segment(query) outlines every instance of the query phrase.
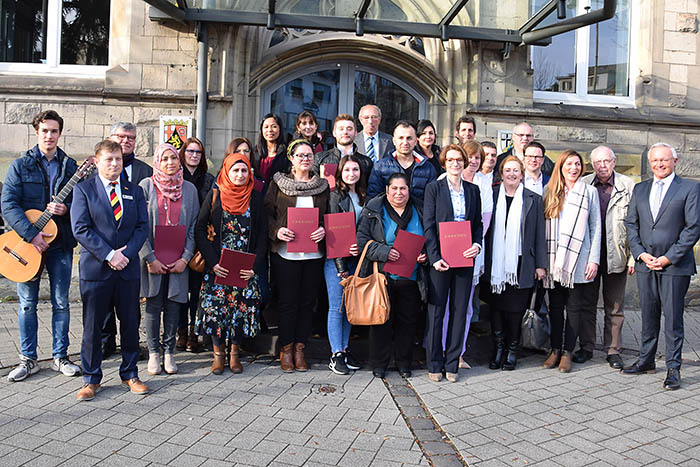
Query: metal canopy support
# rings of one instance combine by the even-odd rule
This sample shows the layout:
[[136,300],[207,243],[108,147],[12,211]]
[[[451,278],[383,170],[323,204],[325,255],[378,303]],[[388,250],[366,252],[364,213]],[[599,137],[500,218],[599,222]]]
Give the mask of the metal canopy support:
[[357,36],[364,36],[364,18],[367,12],[372,0],[363,0],[355,16],[355,22],[356,26],[355,31]]
[[603,7],[588,13],[560,21],[552,25],[541,28],[533,31],[522,33],[523,44],[528,45],[534,44],[541,40],[576,29],[606,20],[614,17],[617,4],[617,0],[604,0]]
[[168,17],[164,19],[174,20],[182,24],[185,24],[185,20],[186,12],[182,9],[177,7],[168,1],[166,0],[145,0],[146,2],[166,15]]
[[459,0],[453,4],[451,8],[441,20],[439,23],[440,32],[442,41],[446,41],[450,39],[449,28],[450,24],[462,9],[468,2],[470,0]]
[[269,0],[269,4],[267,22],[267,26],[266,24],[267,29],[272,30],[275,28],[275,18],[276,0]]
[[559,0],[550,0],[547,4],[542,7],[538,12],[519,28],[519,32],[521,35],[532,30],[532,29],[538,25],[556,9],[558,4]]

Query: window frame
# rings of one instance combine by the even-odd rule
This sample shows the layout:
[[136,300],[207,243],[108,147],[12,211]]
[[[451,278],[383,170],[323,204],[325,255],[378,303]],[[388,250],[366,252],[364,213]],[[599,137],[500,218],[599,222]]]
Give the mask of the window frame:
[[[593,25],[586,26],[575,30],[576,61],[575,86],[577,90],[573,93],[533,90],[533,100],[538,103],[579,105],[584,106],[631,108],[636,108],[636,89],[633,71],[637,69],[637,55],[635,51],[637,43],[638,27],[636,27],[637,21],[638,8],[634,8],[633,2],[629,1],[629,6],[628,77],[629,96],[613,96],[588,93],[589,51],[591,29]],[[590,7],[592,0],[579,0],[577,15],[581,15],[587,13],[586,7]]]
[[[46,51],[46,63],[8,62],[0,62],[0,73],[4,73],[28,75],[54,75],[103,78],[110,65],[92,65],[60,64],[61,47],[62,9],[63,0],[48,0],[47,13]],[[112,10],[110,7],[110,30],[109,34],[110,40],[112,36],[111,23],[111,14]]]

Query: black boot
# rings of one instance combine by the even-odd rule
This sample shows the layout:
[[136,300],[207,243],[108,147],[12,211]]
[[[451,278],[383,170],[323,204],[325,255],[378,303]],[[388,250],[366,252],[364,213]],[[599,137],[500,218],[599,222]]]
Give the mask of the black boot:
[[502,367],[502,370],[507,371],[511,371],[516,368],[517,360],[518,341],[512,341],[509,343],[507,355]]
[[489,368],[495,370],[501,368],[502,363],[504,358],[505,346],[505,339],[504,335],[502,331],[494,331],[492,339],[493,341],[493,356],[491,361],[489,364]]

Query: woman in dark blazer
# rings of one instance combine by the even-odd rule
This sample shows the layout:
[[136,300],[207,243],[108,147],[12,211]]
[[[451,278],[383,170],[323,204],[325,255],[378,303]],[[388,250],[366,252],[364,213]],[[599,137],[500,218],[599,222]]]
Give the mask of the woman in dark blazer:
[[[430,381],[439,382],[444,371],[449,382],[456,382],[458,378],[458,366],[465,334],[467,310],[473,275],[473,267],[451,267],[441,256],[439,228],[441,222],[469,221],[473,244],[462,252],[464,258],[475,258],[481,249],[480,240],[482,236],[481,203],[479,190],[476,185],[462,180],[461,175],[468,161],[465,151],[458,145],[450,144],[441,151],[439,158],[441,164],[446,170],[446,176],[427,185],[425,193],[423,222],[426,240],[426,247],[430,266],[428,297],[428,316],[426,346],[426,357]],[[442,344],[443,322],[449,296],[449,320],[446,332],[446,340],[444,352]]]
[[514,370],[517,362],[517,352],[520,339],[522,317],[527,306],[532,289],[546,274],[547,261],[545,237],[545,224],[542,197],[524,187],[522,181],[524,174],[524,166],[516,156],[508,156],[504,160],[499,169],[503,183],[493,188],[494,209],[490,228],[486,237],[485,274],[490,284],[490,305],[492,336],[494,347],[493,355],[489,365],[490,369]]

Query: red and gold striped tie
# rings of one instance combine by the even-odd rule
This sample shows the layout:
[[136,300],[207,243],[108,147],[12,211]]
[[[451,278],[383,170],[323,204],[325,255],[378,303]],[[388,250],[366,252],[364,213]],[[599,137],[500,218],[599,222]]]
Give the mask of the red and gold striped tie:
[[114,216],[116,221],[119,222],[122,216],[122,210],[120,202],[116,192],[116,185],[119,183],[116,181],[109,182],[111,186],[110,197],[110,203],[112,207]]

